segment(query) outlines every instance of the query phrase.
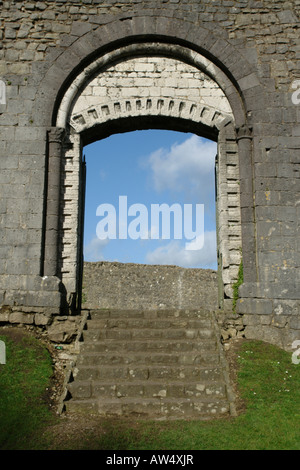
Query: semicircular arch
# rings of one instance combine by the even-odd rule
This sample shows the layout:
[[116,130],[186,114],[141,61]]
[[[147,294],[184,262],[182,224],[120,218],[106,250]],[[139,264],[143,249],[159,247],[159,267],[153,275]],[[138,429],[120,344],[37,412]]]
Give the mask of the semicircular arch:
[[[161,16],[157,17],[154,11],[150,16],[142,14],[129,18],[113,18],[108,24],[97,26],[91,25],[78,37],[74,36],[71,45],[69,35],[66,39],[69,47],[64,47],[64,37],[62,37],[61,54],[55,53],[54,61],[52,51],[46,56],[44,66],[46,71],[43,75],[37,90],[36,101],[40,104],[37,111],[45,126],[56,126],[57,114],[62,100],[73,81],[82,71],[96,60],[125,46],[134,46],[147,42],[162,43],[166,44],[167,48],[181,46],[190,51],[190,55],[200,54],[210,62],[212,70],[216,66],[228,79],[232,87],[228,87],[228,96],[231,100],[237,126],[242,126],[250,116],[246,113],[251,112],[253,95],[249,91],[255,89],[255,95],[263,105],[263,91],[254,67],[247,61],[241,50],[234,47],[228,39],[227,34],[217,23],[212,30],[204,23],[195,24],[185,19]],[[244,113],[239,116],[235,106],[239,106],[241,100]],[[41,117],[40,113],[41,106],[44,112]]]
[[[211,80],[216,83],[217,87],[221,90],[228,101],[231,112],[237,127],[245,125],[247,118],[247,114],[241,97],[239,92],[225,73],[215,64],[202,55],[183,46],[156,42],[143,42],[129,45],[108,53],[98,58],[82,70],[73,80],[61,98],[60,103],[55,115],[54,126],[65,128],[67,123],[74,108],[74,104],[88,83],[96,76],[104,72],[115,64],[121,63],[128,58],[159,56],[179,61],[201,72]],[[186,110],[185,103],[179,103],[179,111]],[[175,112],[177,106],[170,106],[169,111]],[[207,115],[206,109],[201,109],[200,113]],[[146,111],[153,109],[149,102]],[[227,121],[228,117],[224,116],[221,120]],[[167,110],[161,106],[159,111]],[[194,111],[195,108],[192,102],[191,106]],[[131,110],[140,108],[133,106]],[[103,106],[107,108],[107,102]],[[77,120],[83,124],[83,120]]]
[[[70,188],[71,193],[80,193],[80,167],[82,146],[105,136],[114,133],[141,128],[162,128],[192,132],[218,141],[219,155],[224,157],[218,166],[220,177],[217,183],[226,187],[218,214],[223,213],[219,228],[223,234],[219,248],[222,252],[222,282],[228,286],[226,295],[230,295],[230,288],[236,279],[240,258],[237,254],[242,246],[242,230],[239,183],[242,192],[246,180],[248,206],[243,203],[246,210],[253,207],[253,196],[248,181],[251,176],[251,150],[248,144],[251,135],[246,101],[242,89],[250,86],[259,87],[256,77],[251,75],[251,67],[242,59],[237,80],[232,80],[231,75],[225,66],[219,67],[220,59],[213,61],[212,48],[205,56],[199,52],[200,47],[189,48],[182,40],[175,42],[174,37],[161,42],[162,36],[156,38],[145,35],[136,42],[136,37],[127,39],[127,44],[106,50],[87,64],[84,64],[67,76],[56,97],[53,113],[53,127],[66,132],[66,138],[63,147],[64,151],[62,180],[65,188]],[[101,101],[77,105],[84,92],[97,77],[102,76],[112,68],[129,60],[154,56],[180,62],[202,74],[217,88],[227,104],[227,108],[218,105],[208,104],[191,95],[179,96],[176,93],[170,96],[160,96],[156,93],[151,93],[147,96],[134,92],[126,96],[101,96]],[[75,233],[71,244],[74,249],[69,254],[70,240],[60,239],[61,252],[59,257],[61,261],[60,269],[67,292],[75,295],[80,277],[78,270],[80,251],[78,233],[81,208],[71,200],[71,206],[77,210],[70,214],[68,203],[70,199],[66,189],[61,202],[61,224],[60,233]],[[236,242],[234,250],[230,250],[229,207],[228,189],[230,184],[232,193],[238,201],[234,209],[237,230],[232,234]],[[228,176],[221,174],[220,165],[227,171],[226,164],[227,154],[235,162],[230,165],[235,168],[234,189],[232,189],[232,174]],[[253,248],[255,241],[253,241],[249,255],[251,273],[255,272],[255,256]],[[244,160],[243,165],[244,179],[239,181],[240,172],[239,167],[241,155]],[[244,149],[239,156],[238,147],[240,142]],[[235,261],[230,260],[230,251],[234,251]],[[245,86],[242,78],[246,76],[250,78]],[[70,215],[70,223],[66,219],[65,214]],[[213,45],[219,44],[217,39]],[[71,161],[71,169],[67,168]],[[246,73],[241,75],[241,69]],[[139,88],[134,84],[133,89]],[[54,248],[52,257],[55,258]],[[246,228],[252,224],[251,220]],[[238,140],[236,133],[238,129]]]

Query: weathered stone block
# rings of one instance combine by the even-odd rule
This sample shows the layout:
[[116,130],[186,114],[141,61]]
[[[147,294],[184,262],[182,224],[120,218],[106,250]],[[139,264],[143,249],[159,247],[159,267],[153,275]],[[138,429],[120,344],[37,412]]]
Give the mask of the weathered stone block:
[[34,315],[21,312],[12,312],[9,317],[10,324],[11,323],[32,324],[34,323]]
[[2,313],[1,311],[0,316],[0,323],[3,322],[5,323],[9,321],[9,319],[10,313],[6,312]]
[[273,304],[271,300],[263,299],[253,299],[248,298],[244,299],[238,299],[236,309],[237,313],[249,313],[261,315],[272,314],[273,312]]
[[38,326],[45,326],[50,324],[51,322],[51,317],[48,316],[43,314],[37,313],[34,318],[34,323]]
[[54,342],[61,343],[69,343],[76,338],[78,331],[78,324],[75,319],[71,320],[67,317],[59,317],[54,319],[53,323],[49,326],[48,330],[48,335],[50,340]]

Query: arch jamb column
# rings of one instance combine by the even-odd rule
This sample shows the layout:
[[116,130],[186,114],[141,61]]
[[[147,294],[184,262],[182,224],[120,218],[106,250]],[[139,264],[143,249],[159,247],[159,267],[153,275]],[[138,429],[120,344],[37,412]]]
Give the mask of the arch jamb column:
[[252,145],[252,141],[253,137],[252,132],[252,128],[246,124],[236,129],[236,137],[238,145],[240,177],[240,193],[241,215],[242,241],[243,271],[244,283],[257,282],[256,245],[256,233],[255,212],[254,195],[252,154],[253,150]]
[[58,261],[59,223],[60,201],[61,177],[61,168],[62,146],[65,135],[65,129],[60,127],[52,127],[47,130],[47,167],[46,171],[47,175],[46,188],[47,193],[46,196],[45,219],[45,236],[44,251],[43,274],[45,276],[58,276]]

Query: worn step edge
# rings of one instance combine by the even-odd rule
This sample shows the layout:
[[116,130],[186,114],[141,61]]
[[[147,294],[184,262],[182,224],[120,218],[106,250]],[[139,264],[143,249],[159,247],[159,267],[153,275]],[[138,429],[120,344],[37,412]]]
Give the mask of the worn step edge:
[[117,345],[105,343],[94,348],[91,347],[81,351],[80,357],[98,355],[96,354],[103,355],[108,354],[118,356],[122,355],[130,357],[144,353],[150,354],[154,354],[154,353],[167,355],[170,354],[179,354],[186,355],[191,354],[202,355],[206,352],[216,353],[214,346],[210,348],[205,348],[200,345],[191,345],[173,344],[164,345],[160,344],[156,347],[153,343],[149,345],[138,344],[130,344],[117,347]]
[[[120,339],[112,338],[105,338],[93,341],[89,344],[105,344],[109,345],[116,344],[119,348],[122,344],[124,345],[137,344],[152,344],[152,343],[156,346],[160,344],[165,345],[169,343],[172,345],[177,344],[202,345],[205,347],[211,345],[216,345],[217,341],[214,335],[210,338],[172,338],[153,338],[147,339],[143,338],[137,339],[139,338],[132,339],[130,342],[126,341],[130,338],[118,338]],[[80,346],[84,346],[84,340]]]
[[190,318],[177,318],[177,317],[165,319],[149,318],[126,318],[120,317],[118,318],[88,319],[86,323],[87,328],[118,328],[121,323],[121,328],[125,328],[122,325],[127,325],[126,328],[132,328],[132,325],[138,324],[135,328],[150,328],[154,329],[167,328],[173,328],[179,325],[179,328],[212,328],[212,323],[211,319],[204,319],[198,318],[194,319]]
[[[107,328],[99,329],[98,328],[93,330],[94,337],[98,336],[99,340],[103,339],[122,339],[143,340],[147,339],[152,340],[158,339],[163,340],[193,340],[211,339],[214,337],[214,333],[209,329],[188,329],[182,328],[158,329],[143,328],[139,329],[127,328]],[[83,334],[86,339],[91,336]]]
[[109,366],[81,366],[78,368],[74,369],[74,376],[75,380],[110,380],[115,381],[123,379],[133,382],[137,380],[157,380],[172,381],[180,379],[190,379],[191,377],[195,380],[206,380],[209,376],[211,380],[224,379],[222,368],[219,363],[218,365],[176,366],[162,366],[158,365],[136,366],[119,366],[113,368]]
[[120,416],[131,416],[164,419],[192,418],[196,419],[200,419],[200,417],[211,418],[218,416],[225,416],[229,415],[229,406],[226,399],[221,398],[217,400],[202,397],[201,399],[179,398],[145,398],[139,399],[133,398],[93,399],[71,400],[66,403],[66,409],[70,412],[84,413],[109,416],[109,415]]
[[138,357],[142,354],[148,354],[149,356],[155,354],[165,355],[166,359],[170,355],[179,356],[180,354],[183,356],[208,356],[210,352],[211,355],[216,354],[215,348],[204,348],[200,346],[194,345],[185,346],[181,345],[169,345],[164,348],[161,344],[158,348],[153,345],[146,345],[144,346],[135,344],[131,344],[126,347],[116,347],[115,345],[103,344],[93,348],[87,348],[82,351],[78,359],[79,363],[83,357],[102,356],[115,356],[116,358],[121,356],[132,358],[135,356]]
[[133,383],[129,383],[126,381],[120,381],[114,384],[104,381],[87,381],[81,381],[71,382],[68,387],[69,391],[73,399],[86,398],[107,397],[118,398],[122,397],[165,398],[191,398],[209,397],[212,399],[221,398],[227,398],[227,393],[226,386],[223,382],[211,381],[189,381],[185,382],[179,381],[173,381],[170,383],[155,381],[137,381]]
[[175,353],[177,354],[149,353],[142,353],[114,355],[115,354],[102,354],[90,352],[84,353],[78,358],[77,363],[78,367],[84,365],[108,366],[112,367],[119,366],[138,366],[142,365],[147,366],[155,365],[172,366],[188,366],[186,365],[198,366],[202,364],[213,364],[220,363],[220,358],[217,353],[211,354],[205,354],[203,350],[200,354],[197,350],[196,352],[185,354]]
[[163,354],[167,355],[172,353],[177,354],[213,352],[217,353],[216,346],[213,344],[205,344],[198,342],[193,343],[189,342],[186,344],[181,342],[175,341],[173,343],[156,341],[158,343],[139,341],[132,341],[123,343],[111,340],[113,341],[104,341],[91,344],[85,344],[80,350],[80,355],[89,354],[89,355],[104,354],[125,355],[123,354],[129,355],[145,353],[152,354]]
[[127,315],[131,318],[157,318],[170,317],[179,318],[184,317],[189,318],[191,314],[195,318],[203,318],[203,319],[211,317],[212,310],[198,309],[132,309],[117,309],[89,309],[89,315],[91,319],[98,317],[99,318],[114,318],[118,317],[123,318]]
[[[204,370],[218,369],[222,370],[222,365],[221,363],[215,366],[209,366],[198,364],[189,365],[184,364],[176,365],[177,364],[171,365],[165,365],[159,364],[155,365],[147,364],[137,364],[134,368],[138,370],[142,370],[146,368],[149,369],[154,369],[158,370],[159,369],[164,370],[169,369],[176,370],[184,372],[184,371],[188,372],[199,369]],[[105,364],[91,365],[86,365],[82,364],[78,368],[78,362],[74,368],[78,370],[89,369],[96,371],[101,369],[106,370],[120,369],[124,369],[128,370],[133,368],[131,364],[125,364],[117,365],[119,364],[113,366]]]

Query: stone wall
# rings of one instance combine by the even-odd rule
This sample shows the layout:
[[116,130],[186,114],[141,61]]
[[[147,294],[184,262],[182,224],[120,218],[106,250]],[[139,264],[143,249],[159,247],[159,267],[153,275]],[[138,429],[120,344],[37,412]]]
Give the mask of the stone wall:
[[193,269],[187,269],[174,266],[142,265],[143,264],[104,262],[85,262],[84,267],[83,292],[83,309],[107,308],[132,309],[147,309],[170,308],[180,309],[189,308],[211,310],[218,310],[218,284],[217,273],[211,270]]
[[[83,110],[100,106],[104,107],[103,112],[107,111],[106,107],[113,103],[116,109],[116,103],[125,102],[131,99],[151,98],[164,100],[179,100],[182,104],[182,113],[186,100],[192,101],[193,99],[207,108],[214,108],[225,114],[231,115],[231,109],[225,94],[210,77],[190,65],[178,60],[158,56],[140,57],[128,59],[107,68],[97,75],[82,91],[76,102],[72,111],[74,123],[76,127],[76,116]],[[166,103],[159,102],[162,108]],[[117,110],[122,111],[121,107]]]

